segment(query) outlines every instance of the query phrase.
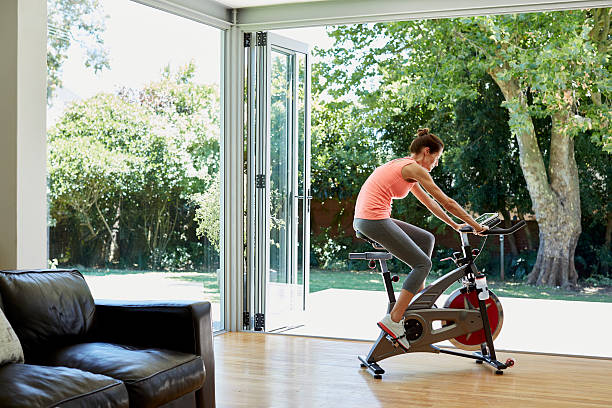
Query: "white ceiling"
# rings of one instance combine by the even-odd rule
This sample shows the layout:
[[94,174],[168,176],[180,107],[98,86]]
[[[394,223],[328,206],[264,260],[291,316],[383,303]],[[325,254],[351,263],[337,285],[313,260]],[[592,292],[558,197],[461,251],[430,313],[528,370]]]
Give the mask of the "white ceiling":
[[253,6],[253,2],[242,0],[220,0],[238,4],[236,24],[243,30],[249,31],[296,27],[388,21],[399,21],[419,19],[458,17],[463,16],[534,12],[545,10],[562,10],[593,7],[610,7],[610,0],[326,0],[322,1],[254,0],[268,5],[264,6]]
[[132,0],[223,29],[237,26],[244,31],[253,31],[318,26],[386,21],[401,21],[419,19],[455,17],[477,15],[516,13],[524,13],[548,10],[563,10],[596,7],[610,7],[611,0]]
[[221,4],[229,8],[233,9],[237,9],[249,7],[254,7],[274,5],[284,4],[303,3],[308,3],[320,1],[328,1],[326,0],[216,0],[216,2]]

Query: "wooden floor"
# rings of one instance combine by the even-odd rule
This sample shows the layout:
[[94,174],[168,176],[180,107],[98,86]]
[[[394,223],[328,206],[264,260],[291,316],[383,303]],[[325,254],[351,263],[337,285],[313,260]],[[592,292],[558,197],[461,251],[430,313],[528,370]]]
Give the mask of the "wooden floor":
[[415,353],[390,358],[379,363],[387,371],[382,380],[376,380],[366,371],[360,368],[356,355],[367,354],[371,343],[333,340],[293,336],[249,333],[226,333],[215,337],[216,384],[217,407],[252,407],[257,408],[280,407],[399,407],[403,408],[424,407],[612,407],[612,360],[605,360],[512,353],[498,353],[501,361],[511,356],[515,358],[517,364],[500,376],[494,374],[491,367],[478,365],[471,360],[441,354]]

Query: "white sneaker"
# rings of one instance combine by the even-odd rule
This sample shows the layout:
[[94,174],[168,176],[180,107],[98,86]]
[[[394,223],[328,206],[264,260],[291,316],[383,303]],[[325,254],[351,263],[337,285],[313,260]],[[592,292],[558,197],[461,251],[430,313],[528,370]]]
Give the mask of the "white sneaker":
[[410,346],[406,336],[404,321],[403,317],[400,322],[394,322],[391,318],[390,314],[386,314],[381,321],[376,324],[386,333],[398,342],[398,343],[403,349],[407,351]]

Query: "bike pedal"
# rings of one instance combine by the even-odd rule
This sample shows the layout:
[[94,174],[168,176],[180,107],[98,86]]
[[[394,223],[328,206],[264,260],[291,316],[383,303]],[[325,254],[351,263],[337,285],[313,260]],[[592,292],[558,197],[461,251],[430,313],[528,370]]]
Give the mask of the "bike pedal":
[[399,344],[397,340],[393,338],[389,335],[385,335],[386,339],[396,348],[399,347]]

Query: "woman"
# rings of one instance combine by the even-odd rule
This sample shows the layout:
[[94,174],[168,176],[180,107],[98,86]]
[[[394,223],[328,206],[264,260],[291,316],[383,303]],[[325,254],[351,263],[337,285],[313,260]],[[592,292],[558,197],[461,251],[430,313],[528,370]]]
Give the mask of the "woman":
[[477,234],[487,229],[480,225],[458,204],[444,193],[434,182],[429,173],[438,165],[438,161],[443,152],[444,144],[436,135],[429,133],[429,129],[419,129],[416,137],[410,145],[411,156],[393,160],[379,167],[371,174],[362,187],[356,202],[354,228],[378,243],[413,269],[404,282],[399,297],[392,310],[378,323],[379,327],[397,341],[406,351],[409,347],[409,343],[405,336],[404,314],[415,294],[424,287],[425,279],[432,266],[431,257],[434,244],[433,234],[405,222],[391,218],[391,199],[404,198],[410,192],[437,217],[457,231],[466,224],[456,224],[440,206],[472,227]]

